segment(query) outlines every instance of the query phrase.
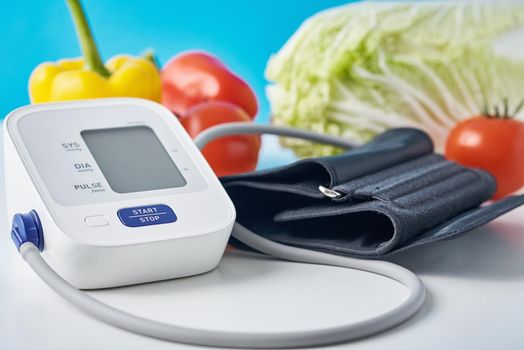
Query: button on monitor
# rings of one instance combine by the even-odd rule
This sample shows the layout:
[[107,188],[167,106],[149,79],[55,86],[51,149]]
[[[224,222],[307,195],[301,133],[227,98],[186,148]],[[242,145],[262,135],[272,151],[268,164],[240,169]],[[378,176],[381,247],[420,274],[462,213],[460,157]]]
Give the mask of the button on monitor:
[[174,211],[169,206],[162,204],[158,204],[156,205],[152,205],[136,207],[125,208],[118,210],[118,216],[123,224],[129,227],[136,227],[169,223],[177,221],[177,217]]
[[106,217],[101,215],[94,215],[96,216],[91,216],[85,217],[84,222],[85,220],[86,225],[90,227],[98,227],[110,225]]

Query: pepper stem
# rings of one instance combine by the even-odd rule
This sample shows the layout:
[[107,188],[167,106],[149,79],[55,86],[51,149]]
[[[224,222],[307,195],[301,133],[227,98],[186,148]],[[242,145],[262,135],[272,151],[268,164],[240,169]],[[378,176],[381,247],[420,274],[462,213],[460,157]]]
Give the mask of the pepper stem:
[[161,69],[160,62],[159,64],[158,58],[154,50],[152,49],[147,49],[141,54],[142,56],[143,57],[148,60],[159,70]]
[[72,18],[75,26],[78,40],[79,40],[86,68],[95,72],[104,77],[109,77],[111,73],[107,70],[102,61],[94,39],[84,10],[79,0],[66,0]]

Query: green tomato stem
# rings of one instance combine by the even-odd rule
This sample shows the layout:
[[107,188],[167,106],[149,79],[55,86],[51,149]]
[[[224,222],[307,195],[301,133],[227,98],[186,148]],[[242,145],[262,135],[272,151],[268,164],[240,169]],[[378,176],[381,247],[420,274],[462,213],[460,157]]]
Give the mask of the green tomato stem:
[[513,116],[516,116],[521,110],[524,106],[524,97],[520,102],[515,109],[514,113],[513,111]]
[[79,0],[66,0],[72,18],[74,23],[77,35],[81,48],[86,68],[95,72],[104,77],[109,77],[111,73],[107,69],[104,65],[95,42],[84,10]]

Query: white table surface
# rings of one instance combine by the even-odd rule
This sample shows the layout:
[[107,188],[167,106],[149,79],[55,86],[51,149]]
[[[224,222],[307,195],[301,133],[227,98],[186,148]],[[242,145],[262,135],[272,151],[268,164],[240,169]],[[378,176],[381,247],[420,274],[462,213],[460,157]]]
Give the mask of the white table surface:
[[[157,320],[207,329],[269,331],[295,330],[338,325],[367,318],[392,308],[406,296],[405,288],[383,277],[346,269],[283,262],[260,256],[233,251],[227,253],[217,269],[201,276],[129,287],[92,292],[93,296],[121,309]],[[418,248],[397,256],[393,261],[412,270],[421,277],[427,289],[428,297],[423,309],[410,321],[385,333],[351,343],[330,347],[336,349],[520,349],[524,349],[524,208],[520,208],[479,229],[457,239]],[[1,210],[0,221],[3,232],[0,237],[0,349],[73,349],[77,350],[116,349],[190,349],[198,347],[169,343],[132,334],[101,323],[83,314],[58,296],[40,281],[19,256],[11,241],[5,212]],[[264,159],[270,156],[275,142],[267,139]],[[4,188],[0,192],[0,207],[5,205]]]

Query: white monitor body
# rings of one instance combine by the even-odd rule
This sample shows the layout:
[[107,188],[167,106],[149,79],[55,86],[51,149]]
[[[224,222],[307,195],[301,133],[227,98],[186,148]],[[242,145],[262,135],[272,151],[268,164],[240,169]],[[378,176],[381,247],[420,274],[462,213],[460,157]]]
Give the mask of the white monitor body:
[[199,151],[173,114],[159,104],[139,99],[119,98],[32,105],[15,110],[5,119],[4,136],[6,191],[8,216],[36,209],[42,224],[45,244],[43,254],[47,262],[65,279],[78,288],[87,289],[113,287],[181,277],[204,273],[216,267],[225,249],[235,218],[234,206],[217,178]]

